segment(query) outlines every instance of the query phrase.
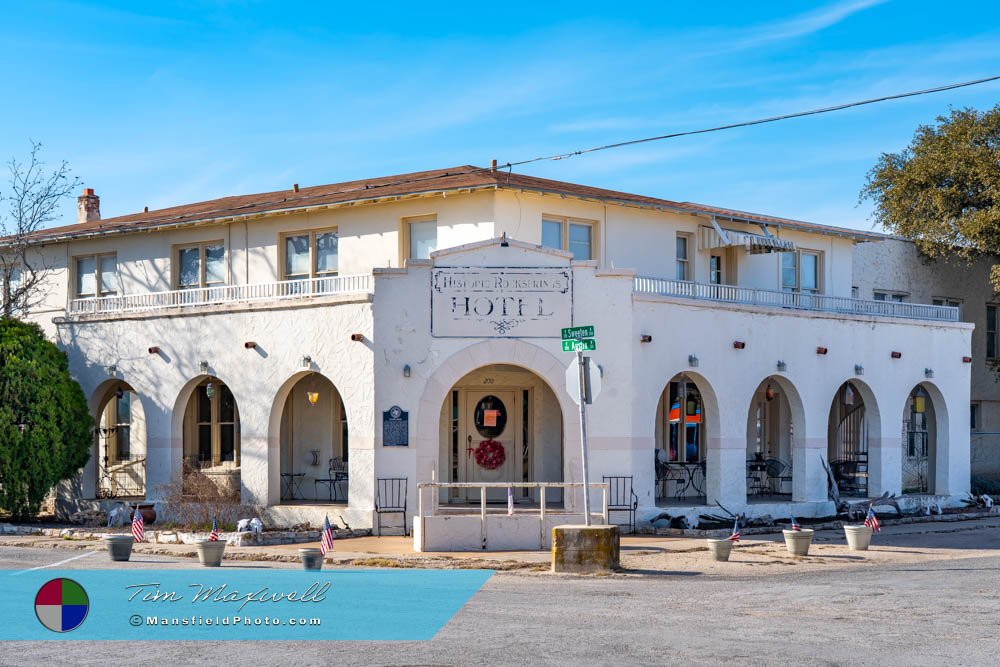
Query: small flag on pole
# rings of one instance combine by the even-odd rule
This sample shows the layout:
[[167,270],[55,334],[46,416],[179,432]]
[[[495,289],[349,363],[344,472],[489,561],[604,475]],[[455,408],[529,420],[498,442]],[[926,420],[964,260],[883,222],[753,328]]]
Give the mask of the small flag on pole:
[[327,552],[332,551],[334,547],[334,541],[335,537],[327,516],[325,516],[324,521],[321,538],[321,543],[320,548],[323,555],[325,556]]
[[733,531],[731,535],[727,539],[734,542],[739,542],[740,540],[739,517],[737,517],[734,523]]
[[873,533],[873,534],[880,531],[880,523],[876,515],[873,510],[872,505],[870,505],[863,525],[870,527]]
[[216,517],[213,517],[212,529],[208,539],[211,541],[219,541],[219,532]]
[[136,542],[144,542],[144,524],[141,512],[136,508],[133,515],[133,519],[131,528],[132,536]]
[[794,532],[801,531],[801,526],[794,517],[790,515],[791,519],[791,523],[790,530]]
[[514,502],[513,498],[512,487],[508,485],[507,490],[507,512],[508,516],[512,516],[514,513]]

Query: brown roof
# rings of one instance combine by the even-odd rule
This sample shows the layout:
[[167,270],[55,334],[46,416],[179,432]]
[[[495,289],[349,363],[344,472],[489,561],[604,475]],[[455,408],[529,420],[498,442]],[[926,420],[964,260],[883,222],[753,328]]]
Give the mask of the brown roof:
[[465,165],[457,167],[302,188],[295,192],[291,189],[266,193],[233,196],[196,203],[41,230],[35,236],[42,242],[110,233],[123,233],[159,227],[218,221],[239,217],[328,205],[334,205],[435,192],[474,189],[501,189],[508,188],[541,192],[640,206],[705,214],[823,233],[835,233],[860,238],[871,238],[879,235],[858,231],[684,202],[673,201],[513,173]]

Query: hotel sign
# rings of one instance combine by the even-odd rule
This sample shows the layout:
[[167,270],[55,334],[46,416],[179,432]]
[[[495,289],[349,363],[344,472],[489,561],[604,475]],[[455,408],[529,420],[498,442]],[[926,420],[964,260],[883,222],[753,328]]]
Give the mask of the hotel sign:
[[434,337],[558,338],[559,327],[572,320],[572,271],[568,268],[513,268],[471,267],[433,269],[432,274],[431,306],[432,310],[431,332]]

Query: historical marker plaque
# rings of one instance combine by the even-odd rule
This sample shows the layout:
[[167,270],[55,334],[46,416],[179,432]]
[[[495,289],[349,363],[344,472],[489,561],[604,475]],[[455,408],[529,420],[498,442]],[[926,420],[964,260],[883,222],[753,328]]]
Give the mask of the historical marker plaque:
[[389,410],[383,411],[383,446],[408,446],[408,412],[403,410],[398,406],[393,406]]

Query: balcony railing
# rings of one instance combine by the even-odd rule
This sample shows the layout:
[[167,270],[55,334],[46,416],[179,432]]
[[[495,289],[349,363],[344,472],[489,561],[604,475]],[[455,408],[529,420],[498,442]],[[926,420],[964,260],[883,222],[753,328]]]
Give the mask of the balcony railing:
[[72,300],[69,314],[129,313],[170,308],[184,308],[233,303],[243,303],[272,300],[300,299],[337,294],[364,293],[371,291],[371,274],[335,276],[244,285],[223,285],[200,288]]
[[954,322],[959,320],[958,308],[954,307],[849,298],[801,292],[777,291],[730,285],[709,284],[649,277],[636,277],[634,281],[634,292],[641,293],[739,304],[858,315],[879,316]]

